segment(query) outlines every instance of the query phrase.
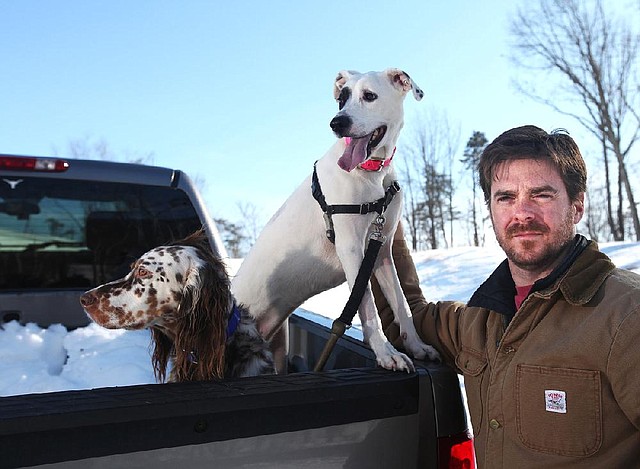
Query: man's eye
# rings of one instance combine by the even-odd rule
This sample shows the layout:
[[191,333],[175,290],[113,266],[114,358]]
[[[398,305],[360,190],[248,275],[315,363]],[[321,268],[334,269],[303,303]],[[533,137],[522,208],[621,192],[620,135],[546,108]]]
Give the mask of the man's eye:
[[363,99],[368,102],[372,102],[376,100],[378,97],[379,96],[375,93],[370,91],[365,91],[363,94]]

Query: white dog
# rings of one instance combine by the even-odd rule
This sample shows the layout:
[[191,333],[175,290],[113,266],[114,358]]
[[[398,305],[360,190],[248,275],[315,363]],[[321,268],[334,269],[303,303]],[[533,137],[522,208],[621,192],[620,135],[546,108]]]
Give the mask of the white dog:
[[[261,333],[272,342],[278,371],[283,371],[284,355],[276,349],[286,337],[286,331],[279,332],[284,321],[301,304],[313,295],[341,284],[346,279],[351,290],[363,259],[367,242],[379,214],[375,211],[364,214],[336,213],[328,217],[312,194],[312,176],[308,176],[268,223],[244,261],[232,283],[232,290],[238,302],[246,306],[257,319]],[[317,177],[327,204],[366,204],[384,198],[387,190],[397,180],[390,161],[403,123],[403,101],[410,89],[418,101],[424,94],[404,71],[389,68],[382,72],[359,73],[352,71],[341,71],[335,80],[334,95],[339,105],[339,111],[330,124],[338,140],[316,164]],[[400,219],[402,203],[399,193],[386,208],[382,233],[387,240],[381,248],[373,272],[395,314],[405,349],[416,358],[438,359],[437,351],[420,340],[414,326],[408,304],[403,294],[391,256],[391,241]],[[358,311],[365,339],[375,354],[378,364],[387,369],[410,371],[414,369],[412,361],[393,347],[384,335],[371,290],[368,285]],[[328,238],[328,234],[335,235],[335,245]]]

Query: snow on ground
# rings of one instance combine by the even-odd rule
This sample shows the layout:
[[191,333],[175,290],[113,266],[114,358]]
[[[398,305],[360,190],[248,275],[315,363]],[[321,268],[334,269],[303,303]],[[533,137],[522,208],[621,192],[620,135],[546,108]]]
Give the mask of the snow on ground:
[[108,330],[94,324],[68,332],[62,325],[53,325],[44,330],[33,323],[22,326],[14,321],[4,325],[0,333],[0,396],[93,388],[99,387],[154,383],[154,378],[150,360],[149,347],[150,336],[148,331],[140,331]]
[[[94,324],[68,332],[62,325],[53,325],[45,330],[31,323],[22,327],[15,321],[3,325],[0,331],[0,396],[152,383],[155,382],[151,365],[149,331],[117,331],[107,330]],[[417,267],[425,297],[433,301],[446,299],[466,301],[477,287],[505,257],[498,247],[480,248],[464,247],[417,252],[413,257]],[[348,297],[348,289],[343,285],[308,300],[302,307],[331,319],[338,317]],[[640,243],[609,243],[600,246],[618,266],[640,273]],[[231,273],[236,272],[240,260],[231,260],[228,265]]]

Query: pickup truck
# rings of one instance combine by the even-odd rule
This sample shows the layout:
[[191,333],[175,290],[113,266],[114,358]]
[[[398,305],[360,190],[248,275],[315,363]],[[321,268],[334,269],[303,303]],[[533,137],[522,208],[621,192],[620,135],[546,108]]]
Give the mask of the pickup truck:
[[[289,374],[216,381],[127,386],[0,397],[0,468],[30,467],[99,468],[127,467],[314,468],[475,468],[473,447],[457,374],[445,365],[415,361],[416,373],[401,373],[380,369],[358,331],[353,329],[339,340],[323,372],[311,371],[330,335],[329,320],[299,308],[289,321]],[[223,258],[226,254],[215,225],[194,185],[183,172],[171,169],[114,162],[0,155],[0,325],[4,322],[36,323],[42,327],[61,323],[69,329],[85,327],[89,322],[77,299],[84,290],[121,276],[142,252],[206,226],[212,246]]]

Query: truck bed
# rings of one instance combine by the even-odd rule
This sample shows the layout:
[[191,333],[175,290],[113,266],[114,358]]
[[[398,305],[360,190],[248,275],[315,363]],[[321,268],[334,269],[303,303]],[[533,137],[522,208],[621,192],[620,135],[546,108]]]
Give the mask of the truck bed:
[[[330,331],[301,313],[290,318],[291,360],[292,372],[286,375],[268,376],[221,381],[133,386],[15,396],[0,398],[0,438],[3,443],[3,456],[0,460],[0,467],[7,468],[43,465],[47,467],[176,467],[183,463],[190,467],[299,468],[304,460],[304,467],[364,467],[407,468],[435,453],[438,433],[453,434],[466,430],[465,414],[455,416],[462,408],[459,395],[440,393],[432,384],[436,373],[440,389],[444,379],[458,380],[449,368],[434,364],[418,364],[416,373],[407,374],[375,368],[372,352],[358,340],[348,337],[340,339],[332,356],[333,369],[319,374],[295,369],[311,368]],[[451,428],[436,430],[434,408],[447,413],[444,419]]]

